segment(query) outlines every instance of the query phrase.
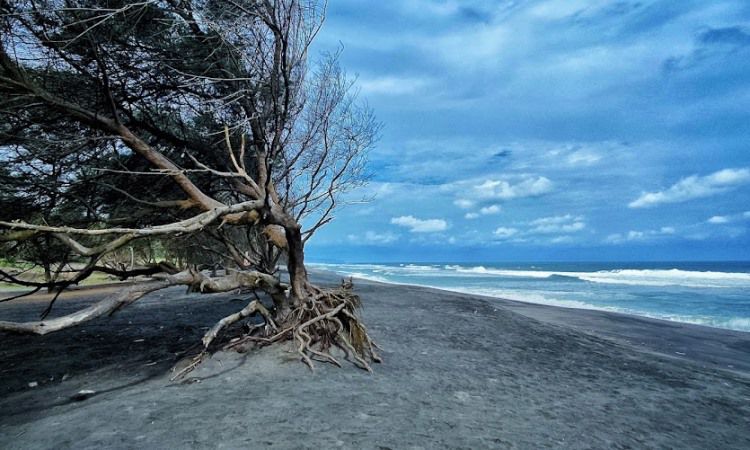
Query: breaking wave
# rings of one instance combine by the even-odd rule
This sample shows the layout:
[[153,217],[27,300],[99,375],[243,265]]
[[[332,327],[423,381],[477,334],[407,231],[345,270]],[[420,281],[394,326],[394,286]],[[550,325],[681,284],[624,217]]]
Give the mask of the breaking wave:
[[523,270],[488,269],[483,266],[467,267],[457,266],[445,266],[445,270],[453,270],[460,273],[504,277],[540,278],[563,277],[574,278],[584,281],[596,283],[650,286],[680,286],[696,288],[737,288],[750,287],[750,273],[734,272],[689,271],[677,269],[625,269],[588,272],[548,271]]
[[625,313],[672,321],[744,331],[750,331],[750,311],[747,293],[750,289],[750,272],[672,269],[616,269],[589,271],[576,271],[575,265],[571,265],[570,270],[554,270],[550,268],[530,266],[526,269],[448,264],[313,264],[320,268],[364,279],[395,284],[406,284],[437,288],[464,293],[567,308],[590,309]]
[[592,283],[613,284],[640,286],[678,286],[694,288],[750,288],[750,273],[738,272],[694,271],[675,269],[621,269],[584,272],[574,271],[534,270],[505,269],[480,266],[409,264],[391,265],[369,264],[315,264],[320,267],[335,271],[353,273],[364,278],[377,277],[377,281],[388,281],[388,276],[415,277],[434,276],[447,277],[466,276],[512,278],[546,279],[556,277],[563,277]]
[[339,272],[344,272],[364,278],[376,277],[377,281],[389,281],[389,277],[431,277],[436,276],[447,277],[466,276],[512,278],[524,278],[541,279],[557,277],[564,277],[592,283],[619,284],[638,286],[680,286],[692,288],[750,288],[750,273],[740,272],[724,272],[696,271],[676,269],[621,269],[586,272],[539,270],[528,270],[506,269],[478,266],[411,264],[390,265],[376,264],[314,264],[320,267]]

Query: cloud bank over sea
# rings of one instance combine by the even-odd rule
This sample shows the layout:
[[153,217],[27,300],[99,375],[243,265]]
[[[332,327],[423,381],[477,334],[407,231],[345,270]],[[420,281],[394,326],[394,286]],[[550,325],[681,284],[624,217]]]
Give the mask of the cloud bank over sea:
[[[343,65],[357,78],[361,96],[371,104],[385,125],[381,141],[370,156],[371,185],[351,194],[350,201],[371,200],[341,209],[335,222],[310,243],[312,251],[325,257],[373,259],[460,256],[490,260],[500,250],[507,259],[571,258],[652,259],[746,259],[750,245],[750,140],[750,9],[746,1],[623,1],[614,3],[552,0],[500,2],[417,0],[384,3],[346,0],[332,3],[316,51],[331,51],[343,46]],[[345,250],[341,236],[365,236],[357,250]],[[542,222],[554,217],[571,219],[558,224]]]

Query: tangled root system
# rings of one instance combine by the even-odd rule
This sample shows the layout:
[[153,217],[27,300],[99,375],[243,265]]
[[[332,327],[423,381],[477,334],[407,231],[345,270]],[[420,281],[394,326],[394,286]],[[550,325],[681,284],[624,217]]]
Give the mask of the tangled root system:
[[305,285],[306,297],[302,299],[288,312],[274,311],[275,317],[257,298],[240,311],[222,319],[203,336],[202,343],[202,351],[192,359],[190,363],[173,376],[173,380],[180,378],[193,370],[208,356],[211,344],[223,329],[247,317],[258,315],[263,318],[263,324],[248,327],[246,332],[218,348],[225,350],[244,347],[248,345],[263,346],[291,342],[295,351],[309,368],[314,371],[316,361],[327,362],[342,368],[340,360],[332,354],[332,350],[339,349],[347,359],[362,369],[372,372],[371,362],[382,362],[376,350],[380,348],[373,341],[359,316],[359,312],[362,305],[360,297],[354,292],[351,280],[342,282],[340,287],[332,289],[323,289],[311,284]]

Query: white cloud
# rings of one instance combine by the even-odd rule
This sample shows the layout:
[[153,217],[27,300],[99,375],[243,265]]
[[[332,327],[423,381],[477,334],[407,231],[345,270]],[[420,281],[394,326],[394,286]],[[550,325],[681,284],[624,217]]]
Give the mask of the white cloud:
[[650,207],[665,203],[676,203],[710,196],[728,191],[739,186],[750,182],[750,169],[746,168],[726,169],[718,171],[706,176],[693,175],[682,179],[669,188],[663,191],[644,193],[637,199],[631,202],[628,206],[634,208]]
[[708,223],[715,224],[722,224],[727,223],[730,221],[729,217],[725,216],[718,216],[718,215],[712,217],[708,219]]
[[502,206],[494,204],[482,208],[477,212],[470,212],[465,214],[464,217],[465,219],[472,220],[480,217],[481,216],[496,215],[502,211]]
[[378,233],[371,231],[367,231],[364,236],[366,241],[369,242],[384,244],[390,243],[395,241],[399,238],[397,235],[390,233]]
[[533,17],[545,20],[559,20],[566,17],[586,9],[587,6],[591,6],[590,2],[583,0],[549,0],[551,1],[541,2],[532,7],[529,12]]
[[392,243],[398,240],[399,236],[395,234],[386,232],[384,233],[380,233],[372,231],[367,231],[362,235],[354,234],[350,234],[346,237],[352,244],[368,245],[366,244],[375,245],[384,245]]
[[406,216],[395,217],[391,219],[391,224],[406,227],[410,229],[409,231],[415,233],[427,233],[443,231],[447,229],[448,225],[446,221],[442,219],[419,219],[410,215]]
[[609,235],[605,238],[605,242],[607,243],[616,244],[624,242],[626,240],[621,233],[614,233]]
[[515,228],[499,227],[492,233],[498,238],[503,239],[507,239],[512,237],[518,234],[518,230]]
[[605,243],[618,244],[626,242],[641,241],[647,241],[674,235],[676,232],[676,228],[667,226],[656,230],[648,230],[642,231],[632,230],[625,233],[614,233],[606,237]]
[[707,220],[707,223],[718,225],[727,224],[741,221],[745,220],[750,219],[750,211],[746,211],[746,212],[728,215],[717,215],[713,216]]
[[428,83],[426,79],[418,78],[403,78],[392,76],[375,78],[359,78],[358,85],[364,94],[374,94],[397,95],[411,94],[425,87]]
[[480,209],[479,213],[482,215],[494,215],[500,213],[502,209],[499,205],[489,205],[491,206],[484,207]]
[[586,224],[583,217],[566,214],[567,215],[539,218],[529,223],[532,227],[529,231],[530,234],[543,234],[572,233],[580,231],[586,228]]
[[465,199],[456,199],[453,203],[455,204],[454,205],[462,209],[468,209],[472,208],[475,204],[475,202],[471,200]]
[[505,180],[487,180],[483,183],[474,187],[477,194],[480,198],[507,200],[517,198],[537,196],[550,192],[553,186],[551,181],[547,178],[542,176],[536,177],[532,176],[528,176],[515,184]]
[[634,231],[632,230],[627,233],[626,238],[626,239],[631,241],[634,240],[641,240],[645,238],[646,234],[645,232],[641,231]]
[[574,166],[589,166],[594,164],[603,158],[601,155],[589,150],[579,150],[572,153],[567,156],[567,161],[569,165]]
[[565,214],[566,215],[544,217],[536,219],[530,222],[531,225],[539,226],[544,225],[549,225],[560,224],[572,221],[579,220],[583,219],[579,216],[573,216],[569,214]]
[[539,218],[524,224],[529,228],[523,229],[508,227],[499,227],[492,233],[496,238],[502,240],[509,240],[516,243],[526,242],[560,244],[574,242],[574,238],[572,235],[587,228],[583,216],[564,215]]

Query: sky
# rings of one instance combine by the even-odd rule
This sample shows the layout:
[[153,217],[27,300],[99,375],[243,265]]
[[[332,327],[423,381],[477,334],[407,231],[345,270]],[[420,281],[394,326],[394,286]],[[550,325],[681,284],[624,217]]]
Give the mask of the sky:
[[341,65],[357,82],[360,97],[373,108],[384,128],[369,156],[370,184],[346,195],[350,203],[336,212],[336,219],[307,244],[308,261],[328,262],[601,261],[750,260],[750,4],[747,0],[581,1],[577,0],[499,1],[407,0],[375,2],[368,0],[330,0],[325,26],[315,45],[314,52],[343,50]]

